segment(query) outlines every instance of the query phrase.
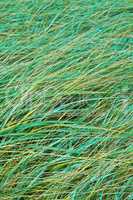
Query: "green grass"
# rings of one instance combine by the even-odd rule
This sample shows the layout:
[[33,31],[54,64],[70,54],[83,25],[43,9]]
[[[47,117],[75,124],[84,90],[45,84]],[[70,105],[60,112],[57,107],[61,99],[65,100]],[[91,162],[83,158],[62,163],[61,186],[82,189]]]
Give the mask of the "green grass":
[[133,200],[133,148],[132,137],[133,131],[132,127],[133,121],[133,100],[132,96],[133,80],[133,0],[92,0],[0,0],[0,200],[98,200]]

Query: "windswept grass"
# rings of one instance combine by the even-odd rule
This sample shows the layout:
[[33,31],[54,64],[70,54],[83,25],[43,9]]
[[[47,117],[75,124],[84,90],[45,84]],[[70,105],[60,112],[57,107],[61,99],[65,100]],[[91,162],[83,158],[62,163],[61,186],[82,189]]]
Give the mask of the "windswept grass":
[[132,127],[133,121],[133,100],[132,96],[133,80],[133,0],[33,0],[0,0],[0,200],[98,200],[133,200],[133,153],[133,131]]

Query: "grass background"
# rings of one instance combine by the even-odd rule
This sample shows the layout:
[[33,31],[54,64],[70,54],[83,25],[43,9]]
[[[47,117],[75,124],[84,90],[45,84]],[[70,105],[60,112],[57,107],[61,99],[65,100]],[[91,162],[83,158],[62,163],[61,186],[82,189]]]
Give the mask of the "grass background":
[[133,147],[132,143],[133,105],[132,91],[133,85],[133,0],[93,0],[0,0],[0,200],[56,200],[60,199],[65,200],[133,200],[133,167],[132,159]]

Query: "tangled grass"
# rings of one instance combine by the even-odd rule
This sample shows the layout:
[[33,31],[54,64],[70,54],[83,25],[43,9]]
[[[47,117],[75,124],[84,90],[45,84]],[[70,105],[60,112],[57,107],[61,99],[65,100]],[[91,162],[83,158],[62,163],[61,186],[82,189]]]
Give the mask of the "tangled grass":
[[0,200],[122,200],[133,200],[133,166],[132,160],[133,146],[132,139],[133,107],[132,89],[133,85],[133,0],[93,0],[0,0]]

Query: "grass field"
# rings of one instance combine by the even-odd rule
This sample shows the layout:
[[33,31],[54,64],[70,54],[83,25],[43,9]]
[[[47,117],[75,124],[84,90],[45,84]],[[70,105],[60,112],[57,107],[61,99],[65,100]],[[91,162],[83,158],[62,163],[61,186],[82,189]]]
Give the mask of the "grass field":
[[0,200],[133,200],[133,89],[133,0],[0,0]]

